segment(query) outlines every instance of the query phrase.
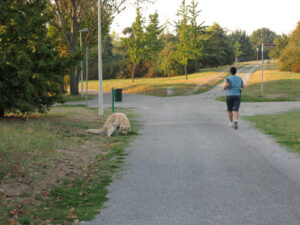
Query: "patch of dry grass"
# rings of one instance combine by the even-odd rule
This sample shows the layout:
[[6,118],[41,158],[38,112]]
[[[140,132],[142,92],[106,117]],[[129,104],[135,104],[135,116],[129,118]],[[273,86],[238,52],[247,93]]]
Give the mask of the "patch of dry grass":
[[[192,74],[188,75],[188,79],[187,81],[184,75],[167,78],[168,77],[152,78],[136,78],[133,84],[131,79],[123,79],[103,80],[103,90],[108,92],[111,91],[112,87],[116,89],[118,88],[122,88],[124,93],[134,93],[151,95],[162,96],[166,96],[167,92],[167,87],[174,87],[174,95],[188,95],[200,93],[206,91],[211,88],[223,79],[228,73],[224,73],[224,70],[227,70],[226,67],[221,67],[217,69],[204,70],[199,73]],[[98,90],[98,81],[89,81],[89,90]]]
[[248,85],[243,91],[242,95],[243,101],[299,101],[300,99],[299,84],[300,86],[300,74],[298,73],[287,72],[279,71],[276,63],[270,63],[268,64],[264,64],[264,72],[263,76],[264,86],[264,94],[265,95],[261,96],[261,82],[262,76],[261,69],[258,69],[252,76],[248,83]]
[[[112,163],[107,154],[112,154],[112,149],[116,148],[119,153],[122,149],[121,145],[128,143],[129,136],[109,138],[99,135],[91,135],[86,133],[87,128],[101,127],[110,111],[105,112],[106,116],[100,119],[95,110],[77,106],[62,106],[53,108],[47,115],[30,115],[25,121],[21,116],[11,115],[0,121],[0,224],[42,224],[71,222],[78,218],[92,218],[95,211],[94,207],[98,209],[105,199],[105,186],[103,182],[108,184]],[[93,199],[98,202],[89,201],[94,206],[76,213],[74,208],[84,207],[80,202],[84,202],[83,192],[91,194],[98,193],[98,197]],[[73,214],[77,213],[77,217],[69,218],[70,209]],[[90,178],[92,173],[96,173],[94,180]],[[64,197],[57,198],[63,191]],[[85,188],[81,183],[88,183]],[[106,177],[100,179],[102,175]]]

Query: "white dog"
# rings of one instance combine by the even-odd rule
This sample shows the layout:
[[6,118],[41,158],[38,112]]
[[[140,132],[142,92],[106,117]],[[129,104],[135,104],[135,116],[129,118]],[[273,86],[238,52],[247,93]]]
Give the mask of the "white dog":
[[129,130],[130,132],[130,123],[126,115],[122,113],[113,113],[115,114],[111,114],[107,119],[104,125],[101,129],[88,129],[87,131],[88,133],[99,134],[106,133],[108,137],[118,132],[119,129],[121,131],[123,135],[126,135]]

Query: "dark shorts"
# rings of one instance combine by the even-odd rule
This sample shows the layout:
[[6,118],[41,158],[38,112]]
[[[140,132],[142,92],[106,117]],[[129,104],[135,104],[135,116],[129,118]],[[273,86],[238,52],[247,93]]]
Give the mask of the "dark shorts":
[[240,104],[241,100],[241,97],[239,96],[227,96],[226,99],[227,107],[227,111],[231,112],[234,111],[239,111]]

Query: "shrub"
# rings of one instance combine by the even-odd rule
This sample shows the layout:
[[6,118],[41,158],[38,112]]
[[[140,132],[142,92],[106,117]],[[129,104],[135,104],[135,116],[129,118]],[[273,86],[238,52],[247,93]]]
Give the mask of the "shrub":
[[279,65],[279,69],[285,71],[295,71],[295,72],[299,71],[300,57],[300,46],[290,46],[289,44],[289,46],[285,48],[280,57]]
[[63,92],[61,87],[63,83],[63,79],[61,75],[67,66],[65,59],[60,57],[52,41],[47,36],[47,31],[46,24],[48,20],[47,14],[45,10],[47,4],[46,0],[19,1],[12,0],[8,0],[0,4],[0,100],[0,117],[3,117],[5,113],[13,112],[22,113],[22,114],[37,111],[42,113],[48,110],[50,106],[57,102],[63,102]]

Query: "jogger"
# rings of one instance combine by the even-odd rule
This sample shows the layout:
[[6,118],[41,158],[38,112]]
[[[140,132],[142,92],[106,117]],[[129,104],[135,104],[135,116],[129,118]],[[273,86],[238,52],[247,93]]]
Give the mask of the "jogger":
[[[238,76],[235,75],[237,71],[235,67],[231,67],[230,70],[231,75],[226,78],[226,83],[224,87],[224,90],[228,90],[226,92],[226,101],[228,114],[229,120],[229,126],[238,129],[238,124],[239,110],[241,99],[241,90],[244,86],[242,79]],[[234,122],[233,119],[233,111],[234,113]]]

